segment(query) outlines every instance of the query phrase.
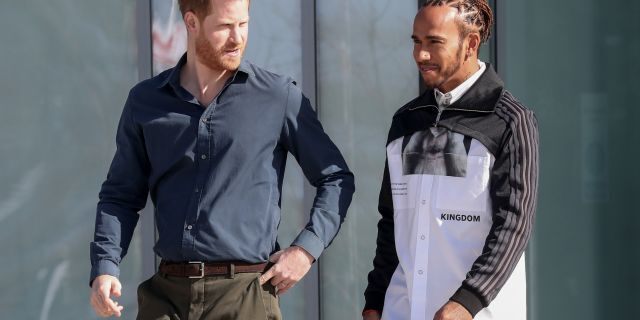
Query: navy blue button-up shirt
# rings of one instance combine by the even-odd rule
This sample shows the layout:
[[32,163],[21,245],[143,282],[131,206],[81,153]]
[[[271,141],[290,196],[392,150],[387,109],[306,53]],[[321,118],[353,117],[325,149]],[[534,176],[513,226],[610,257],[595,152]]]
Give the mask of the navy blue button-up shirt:
[[154,204],[158,238],[154,250],[161,258],[173,261],[217,261],[240,260],[252,263],[265,262],[274,251],[278,250],[277,231],[280,220],[280,203],[285,164],[288,151],[294,156],[311,184],[318,189],[308,223],[291,244],[302,247],[317,258],[332,241],[345,217],[354,189],[354,179],[338,149],[325,133],[308,100],[291,79],[271,73],[245,61],[212,103],[205,107],[180,85],[180,70],[187,60],[184,55],[177,66],[139,84],[131,90],[123,110],[116,137],[117,150],[99,195],[94,240],[90,246],[92,267],[91,279],[101,274],[119,275],[119,264],[125,255],[138,219],[138,212],[144,208],[149,193]]

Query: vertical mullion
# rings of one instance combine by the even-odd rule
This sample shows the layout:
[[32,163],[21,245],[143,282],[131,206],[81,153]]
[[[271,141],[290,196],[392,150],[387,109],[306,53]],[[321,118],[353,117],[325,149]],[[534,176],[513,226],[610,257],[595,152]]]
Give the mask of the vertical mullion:
[[505,3],[499,0],[493,0],[492,4],[494,15],[494,33],[493,40],[491,45],[491,49],[492,61],[495,67],[497,73],[504,75],[504,67],[506,64],[504,60],[505,55],[506,51],[505,41],[505,30],[503,21],[505,20],[504,7]]
[[[302,65],[302,89],[316,111],[319,115],[320,110],[317,92],[317,74],[316,41],[316,0],[311,1],[300,1],[301,5],[301,35],[302,57],[301,61]],[[317,320],[321,319],[320,307],[321,305],[320,274],[319,270],[320,261],[316,261],[305,278],[304,285],[305,306],[304,311],[305,315],[304,319]],[[305,183],[303,191],[303,199],[306,209],[310,209],[313,202],[316,189]]]
[[302,30],[301,34],[302,56],[302,90],[311,102],[312,106],[318,111],[317,90],[317,73],[316,42],[316,23],[315,0],[311,1],[301,1],[301,26]]
[[[137,44],[138,76],[139,80],[143,80],[152,76],[152,53],[151,30],[151,0],[136,0],[136,32]],[[156,231],[153,210],[153,206],[149,200],[144,210],[140,212],[141,217],[140,225],[142,252],[142,274],[145,279],[150,277],[155,273],[157,260],[153,250],[156,237]]]
[[489,5],[493,11],[494,19],[494,23],[492,27],[491,34],[489,41],[490,58],[490,62],[494,67],[495,71],[498,72],[498,64],[497,66],[498,58],[498,37],[497,32],[499,23],[496,18],[497,18],[497,0],[489,0]]

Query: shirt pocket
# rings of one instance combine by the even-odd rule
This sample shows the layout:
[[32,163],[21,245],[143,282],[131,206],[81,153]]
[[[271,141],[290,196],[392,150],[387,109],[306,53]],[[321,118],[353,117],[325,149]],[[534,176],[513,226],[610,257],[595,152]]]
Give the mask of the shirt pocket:
[[478,212],[487,211],[488,199],[488,192],[490,172],[490,158],[486,156],[474,156],[470,155],[467,159],[467,166],[466,175],[463,177],[439,176],[436,200],[436,206],[440,211],[463,212]]

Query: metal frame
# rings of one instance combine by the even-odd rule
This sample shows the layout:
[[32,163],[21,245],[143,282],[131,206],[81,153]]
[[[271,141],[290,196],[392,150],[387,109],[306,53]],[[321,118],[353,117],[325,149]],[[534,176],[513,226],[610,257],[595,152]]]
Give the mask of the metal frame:
[[[316,0],[310,1],[300,1],[301,9],[301,16],[302,74],[302,90],[309,99],[319,115],[320,112],[317,91],[317,70],[316,43]],[[305,277],[304,286],[305,315],[303,319],[318,320],[322,319],[321,310],[320,269],[321,261],[317,261],[312,267]],[[303,200],[308,213],[312,205],[316,191],[315,189],[305,182],[303,193]]]
[[493,39],[491,44],[491,48],[492,62],[494,65],[498,74],[502,73],[504,66],[501,60],[505,56],[506,50],[505,41],[503,41],[505,38],[505,31],[504,24],[501,22],[504,21],[505,13],[504,3],[500,0],[492,0],[492,5],[494,12],[494,34]]

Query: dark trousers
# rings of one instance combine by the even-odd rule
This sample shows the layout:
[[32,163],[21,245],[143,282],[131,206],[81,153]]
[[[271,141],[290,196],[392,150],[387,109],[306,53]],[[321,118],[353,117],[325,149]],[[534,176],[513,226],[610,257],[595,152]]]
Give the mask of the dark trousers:
[[282,320],[275,288],[270,283],[260,286],[259,281],[260,273],[240,273],[233,276],[210,276],[199,279],[192,279],[181,277],[168,276],[157,273],[151,278],[140,284],[138,288],[138,320]]

